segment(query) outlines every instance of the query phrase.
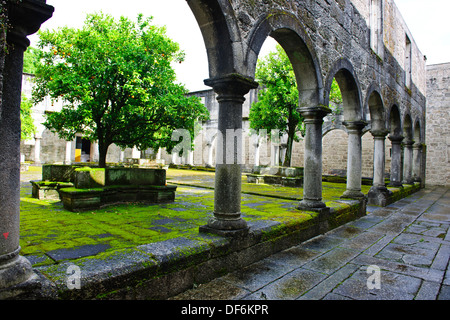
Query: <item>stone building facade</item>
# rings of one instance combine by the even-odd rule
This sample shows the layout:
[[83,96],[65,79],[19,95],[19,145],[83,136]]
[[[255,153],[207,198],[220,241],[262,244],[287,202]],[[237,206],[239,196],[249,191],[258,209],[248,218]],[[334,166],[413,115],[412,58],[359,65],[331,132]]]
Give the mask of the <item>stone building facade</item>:
[[431,65],[427,67],[427,113],[426,136],[427,157],[426,158],[426,181],[427,185],[439,185],[450,186],[450,127],[449,123],[450,117],[450,63],[445,64]]
[[[216,143],[214,205],[213,218],[199,230],[234,237],[246,237],[249,227],[241,215],[242,149],[242,116],[246,93],[259,86],[254,80],[256,65],[261,48],[267,37],[272,37],[284,48],[293,66],[299,90],[299,111],[305,117],[303,198],[297,208],[318,211],[319,218],[331,211],[322,200],[322,160],[324,119],[329,113],[329,95],[333,79],[337,80],[343,96],[343,125],[347,133],[347,187],[342,197],[366,203],[361,188],[363,150],[361,139],[363,133],[369,131],[374,141],[373,184],[368,200],[382,205],[389,194],[384,182],[386,141],[391,140],[390,184],[395,187],[423,179],[422,144],[425,140],[426,86],[426,72],[425,61],[393,0],[279,0],[275,1],[235,0],[187,0],[188,5],[195,17],[203,36],[209,64],[209,77],[204,83],[213,88],[218,100],[217,132],[222,138]],[[42,23],[51,17],[54,9],[43,0],[23,0],[19,2],[7,1],[7,15],[10,26],[6,40],[12,45],[4,60],[1,97],[0,118],[0,183],[3,187],[0,204],[0,233],[8,232],[8,237],[0,243],[0,272],[4,276],[0,284],[0,292],[3,296],[18,294],[13,290],[42,286],[41,279],[33,270],[29,261],[20,255],[20,103],[23,65],[23,53],[29,44],[27,36],[37,31]]]

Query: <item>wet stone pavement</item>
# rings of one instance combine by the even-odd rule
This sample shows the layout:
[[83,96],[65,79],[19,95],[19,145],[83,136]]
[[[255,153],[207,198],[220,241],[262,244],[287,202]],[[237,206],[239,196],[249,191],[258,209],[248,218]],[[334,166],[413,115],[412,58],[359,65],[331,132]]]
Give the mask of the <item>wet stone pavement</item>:
[[422,190],[387,207],[368,207],[368,215],[294,247],[269,257],[246,268],[198,286],[170,299],[177,300],[348,300],[450,300],[450,273],[449,268],[450,246],[450,189],[439,187],[433,187]]

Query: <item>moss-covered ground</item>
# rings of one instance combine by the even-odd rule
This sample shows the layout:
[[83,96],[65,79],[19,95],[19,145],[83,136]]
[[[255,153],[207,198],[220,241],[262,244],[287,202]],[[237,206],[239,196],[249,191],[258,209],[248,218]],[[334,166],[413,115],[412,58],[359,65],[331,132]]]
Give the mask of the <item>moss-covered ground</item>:
[[[112,206],[93,211],[74,213],[64,209],[61,202],[56,200],[38,200],[31,197],[31,187],[30,180],[40,180],[40,167],[30,167],[29,171],[22,174],[21,203],[21,232],[20,243],[23,255],[28,256],[35,266],[55,263],[55,255],[50,254],[61,250],[89,246],[101,247],[103,252],[134,247],[138,245],[167,240],[176,237],[194,238],[198,236],[199,226],[204,225],[212,215],[214,204],[214,173],[209,172],[169,169],[167,173],[167,184],[177,184],[176,200],[172,203],[152,205],[138,204],[127,204]],[[242,186],[242,208],[243,218],[249,222],[255,222],[261,219],[267,219],[284,223],[311,219],[312,214],[295,209],[304,191],[300,188],[295,188],[247,183],[244,174]],[[330,206],[336,208],[347,204],[335,202],[345,190],[346,185],[341,183],[329,183],[323,182],[324,201]],[[363,192],[367,193],[370,187],[363,185]]]

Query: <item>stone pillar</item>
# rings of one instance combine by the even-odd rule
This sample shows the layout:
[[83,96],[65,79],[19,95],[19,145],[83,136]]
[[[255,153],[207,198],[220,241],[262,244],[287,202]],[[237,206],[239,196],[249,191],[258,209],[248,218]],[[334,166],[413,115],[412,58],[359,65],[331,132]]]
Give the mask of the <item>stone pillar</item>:
[[19,255],[20,249],[19,241],[20,235],[20,148],[21,133],[20,110],[23,63],[23,53],[29,45],[29,41],[26,36],[37,31],[42,23],[52,16],[53,7],[45,5],[45,1],[37,1],[25,0],[16,4],[9,2],[2,5],[2,13],[7,15],[10,28],[7,32],[7,42],[9,46],[4,63],[0,126],[0,183],[2,190],[0,197],[0,299],[23,297],[29,297],[31,288],[39,287],[39,277],[34,272],[29,261],[23,257]]
[[69,165],[71,164],[72,146],[72,142],[70,141],[66,141],[66,146],[65,159],[64,163],[67,165]]
[[412,171],[413,167],[413,147],[414,141],[410,140],[406,140],[405,142],[404,140],[404,154],[403,175],[403,183],[408,184],[413,184],[414,182]]
[[421,143],[417,143],[413,145],[413,180],[416,182],[420,182],[422,181],[421,176],[421,170],[422,160],[421,162],[422,156],[422,145]]
[[388,204],[388,198],[393,193],[386,188],[384,174],[385,176],[385,139],[388,132],[387,130],[379,130],[377,131],[373,131],[371,132],[374,138],[374,162],[373,181],[373,185],[370,190],[368,194],[368,203],[372,205],[384,206]]
[[392,147],[391,152],[391,163],[390,186],[395,187],[402,187],[401,176],[401,165],[402,152],[401,143],[404,137],[399,135],[389,135],[389,140],[391,140]]
[[351,121],[342,123],[347,127],[348,133],[348,148],[347,171],[347,189],[344,193],[341,198],[358,199],[364,198],[365,196],[361,191],[362,167],[362,145],[361,141],[362,131],[366,124],[364,121]]
[[132,153],[131,158],[136,159],[140,159],[141,157],[141,151],[138,150],[136,146],[135,145],[132,149]]
[[36,164],[40,164],[41,162],[40,156],[41,150],[41,141],[42,139],[41,135],[37,134],[35,136],[34,159],[34,163]]
[[248,231],[247,223],[242,219],[241,214],[242,147],[241,143],[242,139],[242,106],[245,100],[244,95],[248,93],[250,89],[256,88],[259,85],[251,79],[238,75],[233,74],[218,78],[205,80],[205,84],[212,87],[218,95],[217,100],[219,104],[218,129],[218,137],[216,151],[215,187],[214,196],[214,217],[210,220],[206,226],[199,227],[201,232],[210,232],[227,236],[232,236],[245,235]]
[[298,109],[304,118],[305,129],[304,148],[304,171],[303,194],[303,199],[299,204],[298,209],[305,210],[313,210],[317,211],[326,208],[326,204],[322,202],[322,130],[323,118],[332,111],[325,107],[306,107]]
[[254,159],[254,166],[257,167],[260,165],[260,138],[259,134],[254,136],[253,144],[255,152]]

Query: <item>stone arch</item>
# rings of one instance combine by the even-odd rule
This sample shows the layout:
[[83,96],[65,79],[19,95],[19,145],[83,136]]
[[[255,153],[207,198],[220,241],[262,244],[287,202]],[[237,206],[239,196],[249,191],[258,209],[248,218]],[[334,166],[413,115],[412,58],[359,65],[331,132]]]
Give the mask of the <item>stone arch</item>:
[[318,106],[323,104],[323,87],[320,68],[312,43],[307,34],[306,29],[298,18],[287,12],[279,12],[266,15],[259,19],[251,33],[244,64],[247,66],[247,75],[254,78],[258,56],[262,46],[265,41],[269,36],[273,38],[282,46],[289,58],[294,70],[296,77],[299,94],[299,106],[302,107]]
[[220,0],[200,0],[198,1],[188,1],[189,6],[194,15],[201,30],[207,52],[210,78],[218,77],[224,75],[236,73],[240,73],[239,66],[234,57],[242,55],[242,49],[239,29],[233,9],[228,1]]
[[385,112],[384,103],[382,97],[380,93],[381,90],[377,84],[372,84],[369,88],[367,92],[366,100],[365,105],[366,112],[365,113],[365,119],[370,121],[371,131],[380,130],[386,130],[385,116]]
[[395,103],[391,108],[389,114],[388,122],[389,130],[390,134],[394,136],[401,136],[402,134],[402,125],[400,113],[398,106]]
[[419,118],[420,117],[417,117],[414,123],[413,132],[413,138],[416,143],[423,143],[423,139],[421,122]]
[[403,135],[406,141],[412,141],[414,137],[413,130],[413,125],[411,116],[409,112],[406,112],[403,118]]
[[363,115],[360,85],[355,71],[350,61],[344,57],[335,62],[333,66],[330,70],[326,79],[324,91],[325,97],[324,96],[325,105],[329,105],[329,97],[333,80],[335,78],[339,86],[342,95],[344,108],[344,117],[345,121],[358,121],[363,120]]

